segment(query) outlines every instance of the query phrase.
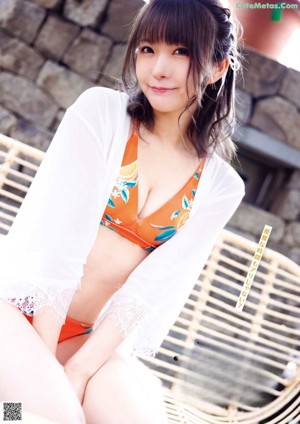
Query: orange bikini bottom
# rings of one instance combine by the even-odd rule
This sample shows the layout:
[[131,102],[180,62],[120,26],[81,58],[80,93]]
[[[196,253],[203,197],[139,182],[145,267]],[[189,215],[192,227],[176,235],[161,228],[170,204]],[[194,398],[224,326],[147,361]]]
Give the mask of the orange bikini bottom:
[[[66,315],[66,320],[64,325],[63,323],[61,330],[58,342],[59,343],[63,341],[79,335],[86,334],[87,334],[93,331],[93,329],[94,323],[86,323],[82,322],[72,319],[67,316]],[[30,316],[25,314],[24,315],[32,325],[33,317]]]

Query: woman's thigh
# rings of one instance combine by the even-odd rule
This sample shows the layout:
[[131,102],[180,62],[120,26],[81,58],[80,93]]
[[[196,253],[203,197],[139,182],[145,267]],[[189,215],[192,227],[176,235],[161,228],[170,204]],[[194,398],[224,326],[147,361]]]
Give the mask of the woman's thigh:
[[86,416],[87,424],[166,424],[167,420],[162,395],[160,383],[143,364],[138,363],[136,359],[132,358],[125,359],[115,352],[95,374],[89,381],[86,387],[83,404],[83,408]]
[[82,408],[64,372],[63,368],[49,350],[36,331],[17,308],[0,299],[0,332],[1,336],[0,351],[0,400],[22,402],[25,411],[62,423],[85,423],[84,416]]

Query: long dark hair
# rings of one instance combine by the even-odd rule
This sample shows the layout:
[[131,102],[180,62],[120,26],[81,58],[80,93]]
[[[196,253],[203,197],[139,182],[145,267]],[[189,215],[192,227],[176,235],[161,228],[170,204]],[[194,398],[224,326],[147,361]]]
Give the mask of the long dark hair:
[[[187,136],[194,147],[199,158],[207,155],[209,146],[230,163],[236,156],[236,147],[231,138],[235,124],[235,114],[234,109],[236,72],[229,66],[223,86],[221,79],[214,84],[207,85],[210,76],[209,71],[212,64],[223,60],[230,54],[232,63],[239,65],[241,56],[238,46],[238,32],[243,30],[236,19],[230,20],[231,12],[228,8],[224,8],[218,0],[151,0],[139,10],[134,20],[128,40],[128,45],[122,72],[122,78],[118,82],[118,88],[129,95],[129,101],[127,111],[132,118],[137,118],[138,124],[142,123],[149,130],[153,129],[154,119],[152,107],[144,94],[139,87],[135,71],[136,50],[141,40],[148,40],[153,43],[162,43],[184,45],[190,51],[190,62],[187,79],[192,71],[194,81],[196,88],[196,99],[198,107],[187,130]],[[195,96],[186,105],[185,109],[178,118],[178,127],[181,116],[195,100]]]

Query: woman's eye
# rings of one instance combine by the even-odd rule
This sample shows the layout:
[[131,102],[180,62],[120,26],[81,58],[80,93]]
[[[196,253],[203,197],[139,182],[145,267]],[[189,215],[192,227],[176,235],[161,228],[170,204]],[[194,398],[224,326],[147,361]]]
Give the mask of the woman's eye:
[[140,52],[145,53],[149,53],[149,52],[148,50],[147,52],[147,49],[150,50],[151,53],[152,51],[153,52],[152,48],[148,46],[143,46],[139,48]]
[[179,55],[189,55],[189,50],[185,48],[178,48],[176,51],[180,52]]

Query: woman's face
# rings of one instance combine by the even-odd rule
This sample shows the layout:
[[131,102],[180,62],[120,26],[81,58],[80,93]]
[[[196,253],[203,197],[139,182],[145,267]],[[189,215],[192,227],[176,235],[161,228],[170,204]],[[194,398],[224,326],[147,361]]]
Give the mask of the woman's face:
[[[139,85],[142,91],[147,98],[155,112],[174,113],[177,115],[184,110],[188,100],[194,96],[196,92],[191,72],[187,81],[187,77],[190,59],[188,50],[183,45],[170,45],[163,43],[140,42],[136,62],[136,73]],[[189,98],[186,90],[186,81],[188,82],[188,88]],[[197,101],[192,106],[197,108]]]

